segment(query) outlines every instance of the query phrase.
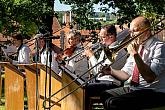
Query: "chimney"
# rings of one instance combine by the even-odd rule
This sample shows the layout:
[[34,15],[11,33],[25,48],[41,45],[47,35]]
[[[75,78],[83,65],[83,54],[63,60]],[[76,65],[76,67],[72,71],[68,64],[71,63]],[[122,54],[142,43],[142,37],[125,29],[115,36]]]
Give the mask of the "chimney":
[[67,25],[69,23],[70,25],[71,19],[71,13],[72,12],[68,11],[64,13],[64,21]]

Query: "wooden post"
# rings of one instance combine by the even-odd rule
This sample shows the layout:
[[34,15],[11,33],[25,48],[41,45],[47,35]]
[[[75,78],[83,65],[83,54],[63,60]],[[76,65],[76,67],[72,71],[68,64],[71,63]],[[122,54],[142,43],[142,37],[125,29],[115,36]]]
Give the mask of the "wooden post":
[[[32,64],[18,64],[19,67],[25,69],[26,77],[26,88],[27,92],[28,106],[28,110],[36,110],[36,100],[37,102],[36,97],[36,86],[37,88],[36,83],[36,69],[34,65]],[[38,77],[38,88],[39,86],[39,75]],[[38,90],[38,95],[39,93],[39,88]],[[39,103],[39,100],[38,101]],[[39,104],[38,105],[39,107]]]
[[0,104],[2,104],[1,97],[2,99],[2,75],[1,77],[2,73],[2,69],[0,65]]
[[[40,65],[40,106],[39,110],[43,110],[44,108],[43,109],[43,104],[45,93],[45,84],[46,70],[46,66],[44,65]],[[61,90],[62,84],[62,80],[60,76],[52,70],[51,71],[51,94],[52,94],[59,90],[60,88]],[[51,101],[51,105],[52,104],[59,100],[61,97],[61,92],[59,92],[59,93],[52,97],[50,103]],[[47,79],[46,88],[46,95],[48,98],[49,94],[49,76],[50,78],[49,73],[49,69],[51,68],[47,67],[48,69]],[[50,109],[52,110],[61,110],[61,103],[59,103],[57,104]],[[49,105],[48,101],[47,100],[46,106],[48,107]]]
[[1,65],[5,67],[5,110],[24,110],[24,78],[22,73],[13,65],[8,62],[0,62],[0,66]]

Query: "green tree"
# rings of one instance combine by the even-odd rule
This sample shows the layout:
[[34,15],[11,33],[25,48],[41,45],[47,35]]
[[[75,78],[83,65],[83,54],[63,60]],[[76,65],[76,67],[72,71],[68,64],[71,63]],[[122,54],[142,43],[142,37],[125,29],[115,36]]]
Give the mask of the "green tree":
[[[92,12],[88,6],[88,8],[83,8],[86,7],[86,4],[90,4],[90,8],[91,7],[95,4],[96,4],[100,3],[102,6],[100,9],[101,11],[108,12],[110,8],[114,9],[114,12],[111,13],[119,17],[118,19],[118,23],[121,24],[126,20],[130,21],[130,20],[139,15],[143,15],[151,19],[155,19],[161,15],[165,15],[165,0],[60,0],[61,2],[75,6],[77,10],[75,12],[76,17],[79,16],[79,13],[83,13],[81,11],[84,9],[86,10],[84,12],[88,12],[86,11],[88,10]],[[108,7],[104,7],[104,5],[108,5]],[[73,8],[72,8],[73,10],[75,9]],[[85,21],[87,19],[86,17]],[[82,23],[80,22],[79,22],[80,24]],[[89,12],[88,14],[90,14]],[[82,7],[79,7],[80,6]]]
[[6,0],[0,0],[0,32],[4,35],[10,35],[14,32],[18,32],[18,31],[24,34],[25,35],[30,36],[36,33],[39,28],[39,27],[43,26],[47,27],[48,30],[47,31],[51,32],[52,18],[54,15],[53,7],[54,5],[54,0],[49,1],[45,0]]

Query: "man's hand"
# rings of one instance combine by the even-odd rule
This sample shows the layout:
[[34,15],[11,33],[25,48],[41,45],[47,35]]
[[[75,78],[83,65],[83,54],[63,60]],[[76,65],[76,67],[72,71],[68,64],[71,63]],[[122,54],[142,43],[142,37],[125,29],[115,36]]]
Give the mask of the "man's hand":
[[106,66],[103,66],[100,72],[103,74],[101,75],[111,75],[111,67],[108,65],[104,65]]
[[138,50],[139,46],[136,42],[132,42],[132,43],[128,45],[127,50],[130,55],[133,56],[138,53]]
[[85,55],[90,58],[91,57],[94,55],[92,50],[90,48],[86,48],[88,49],[85,49],[84,53],[82,54]]

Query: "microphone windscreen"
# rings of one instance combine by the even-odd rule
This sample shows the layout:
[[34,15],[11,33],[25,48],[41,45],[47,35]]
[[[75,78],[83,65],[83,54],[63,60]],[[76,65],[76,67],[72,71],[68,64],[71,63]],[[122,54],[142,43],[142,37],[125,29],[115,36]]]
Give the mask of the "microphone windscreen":
[[37,39],[43,36],[43,34],[37,34],[33,37],[36,39]]

